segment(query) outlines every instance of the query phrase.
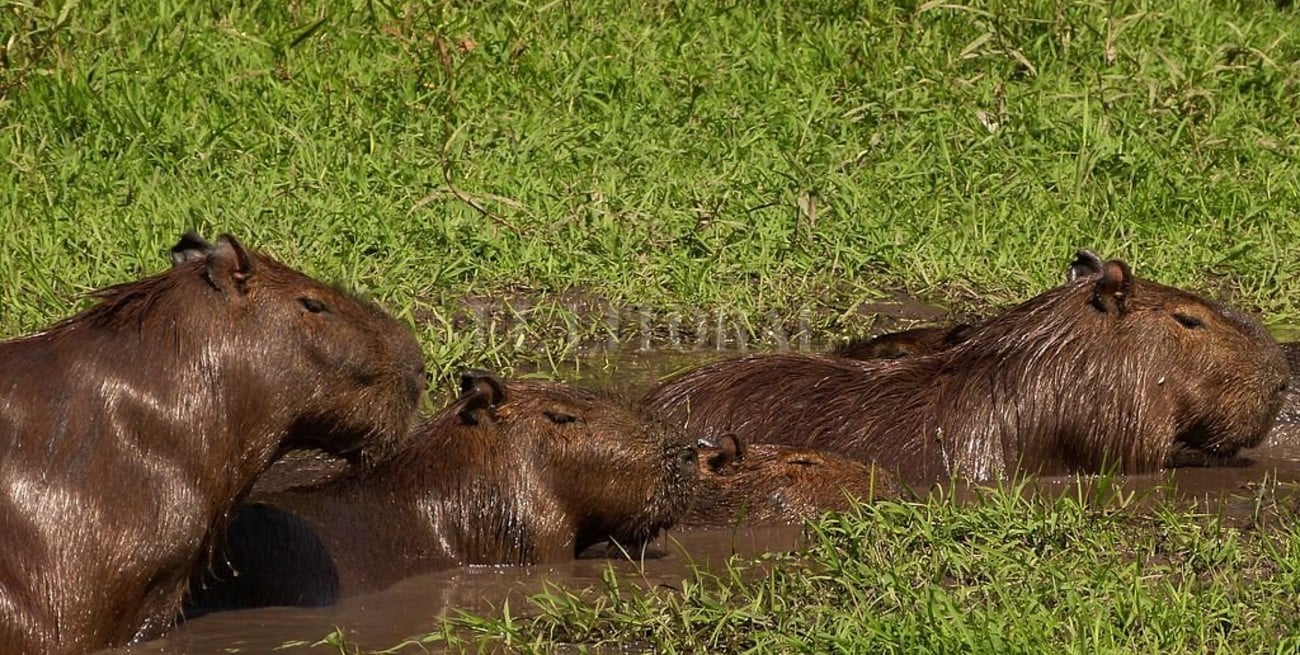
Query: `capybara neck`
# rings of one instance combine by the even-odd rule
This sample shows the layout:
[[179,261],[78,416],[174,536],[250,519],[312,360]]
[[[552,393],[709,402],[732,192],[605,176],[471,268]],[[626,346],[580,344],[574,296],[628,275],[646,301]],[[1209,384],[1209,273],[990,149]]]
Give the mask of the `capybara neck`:
[[1286,366],[1278,347],[1256,320],[1181,290],[1133,278],[1123,262],[1097,262],[1095,269],[989,320],[956,345],[929,355],[885,361],[857,361],[829,356],[758,356],[708,365],[669,381],[648,394],[650,404],[703,438],[733,431],[754,442],[773,442],[828,449],[882,464],[919,483],[954,476],[976,479],[1003,478],[1016,470],[1049,473],[1156,470],[1162,466],[1175,443],[1222,455],[1257,445],[1267,433],[1286,383]]

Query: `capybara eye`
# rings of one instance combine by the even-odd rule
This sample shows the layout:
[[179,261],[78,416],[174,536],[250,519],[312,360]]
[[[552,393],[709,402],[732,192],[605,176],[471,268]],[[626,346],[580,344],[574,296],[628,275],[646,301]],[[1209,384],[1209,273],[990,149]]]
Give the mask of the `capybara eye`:
[[546,417],[554,423],[559,424],[565,424],[577,421],[577,417],[566,413],[560,412],[546,411],[544,413]]
[[1179,324],[1189,329],[1199,329],[1204,328],[1204,322],[1198,318],[1184,313],[1174,313],[1173,316]]
[[318,299],[307,297],[301,297],[298,300],[302,307],[307,311],[311,313],[323,313],[328,311],[328,309],[324,303]]

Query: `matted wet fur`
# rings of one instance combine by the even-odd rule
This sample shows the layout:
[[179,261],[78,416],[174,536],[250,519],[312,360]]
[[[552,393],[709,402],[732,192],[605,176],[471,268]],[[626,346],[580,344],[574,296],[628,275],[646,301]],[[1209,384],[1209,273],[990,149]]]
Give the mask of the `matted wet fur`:
[[315,281],[223,235],[214,246],[189,233],[172,249],[173,268],[161,274],[97,291],[98,304],[39,333],[0,343],[0,542],[0,653],[82,653],[157,635],[173,624],[191,572],[206,564],[211,539],[260,472],[286,449],[311,446],[342,454],[389,444],[405,434],[424,384],[419,347],[409,331],[376,307]]
[[1016,471],[1050,473],[1093,472],[1112,467],[1129,473],[1159,469],[1176,443],[1222,457],[1261,443],[1278,411],[1289,373],[1281,350],[1256,319],[1185,291],[1132,277],[1126,264],[1080,251],[1069,282],[1029,300],[981,325],[962,343],[925,357],[861,361],[826,355],[760,355],[710,364],[670,379],[647,394],[648,403],[692,434],[711,439],[732,431],[753,443],[782,443],[829,450],[875,462],[920,483],[955,476],[977,480],[1003,478]]
[[[545,381],[500,381],[488,374],[475,372],[463,375],[461,398],[416,430],[401,452],[370,470],[349,473],[326,484],[257,496],[261,520],[242,520],[232,527],[224,550],[238,576],[218,573],[196,583],[192,612],[318,601],[384,588],[411,575],[464,564],[530,564],[571,559],[594,543],[611,540],[633,552],[684,515],[696,481],[696,450],[692,441],[641,408],[600,393]],[[285,554],[286,543],[302,541],[294,521],[306,522],[332,558],[333,570]],[[309,552],[314,545],[290,546],[296,552]]]
[[701,448],[699,459],[699,484],[689,510],[681,522],[682,526],[705,527],[799,523],[826,511],[845,511],[854,503],[901,497],[903,491],[895,476],[880,468],[830,453],[804,448],[771,444],[747,445],[732,433],[720,438],[717,446]]

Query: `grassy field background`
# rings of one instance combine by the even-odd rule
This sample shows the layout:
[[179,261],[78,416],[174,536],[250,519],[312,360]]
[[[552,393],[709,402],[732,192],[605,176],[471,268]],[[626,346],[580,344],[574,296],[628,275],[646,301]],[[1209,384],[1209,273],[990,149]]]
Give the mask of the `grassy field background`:
[[[746,320],[816,308],[833,318],[890,289],[974,307],[1002,306],[1056,282],[1076,247],[1128,259],[1139,274],[1232,299],[1282,324],[1300,321],[1300,174],[1300,42],[1295,11],[1270,2],[1155,3],[1062,1],[721,3],[715,2],[247,2],[3,2],[0,6],[0,203],[0,334],[15,335],[67,314],[89,289],[163,268],[166,250],[184,228],[233,233],[314,274],[355,286],[416,323],[436,368],[468,363],[508,364],[528,348],[469,338],[452,317],[462,299],[576,293],[653,308],[723,308]],[[540,345],[553,354],[569,346],[542,325]],[[844,329],[824,319],[814,329]]]
[[[435,371],[564,355],[593,327],[572,302],[728,312],[749,325],[815,310],[812,328],[826,334],[852,330],[857,305],[899,292],[978,311],[1008,304],[1055,283],[1079,246],[1130,260],[1138,274],[1260,310],[1272,325],[1300,323],[1300,16],[1286,1],[1188,2],[1009,0],[978,2],[516,2],[0,0],[0,337],[29,332],[84,305],[83,292],[164,268],[166,251],[184,229],[235,234],[305,270],[373,295],[416,327]],[[598,644],[627,639],[671,650],[851,651],[865,633],[904,652],[1287,651],[1296,647],[1296,530],[1246,531],[1173,510],[1131,519],[1069,503],[1016,504],[1011,494],[985,505],[891,504],[820,524],[821,537],[801,561],[818,575],[780,566],[758,583],[701,579],[677,595],[549,597],[533,622],[468,620],[461,626],[544,651],[558,641]],[[500,338],[457,319],[468,304],[507,297],[537,303],[527,335]]]

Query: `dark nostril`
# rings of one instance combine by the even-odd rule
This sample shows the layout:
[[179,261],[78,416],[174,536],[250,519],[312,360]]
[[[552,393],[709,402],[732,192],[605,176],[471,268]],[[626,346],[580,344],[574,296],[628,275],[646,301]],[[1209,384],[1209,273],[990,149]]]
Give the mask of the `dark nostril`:
[[1277,393],[1285,393],[1289,388],[1289,382],[1284,380],[1284,381],[1280,382],[1276,389]]

